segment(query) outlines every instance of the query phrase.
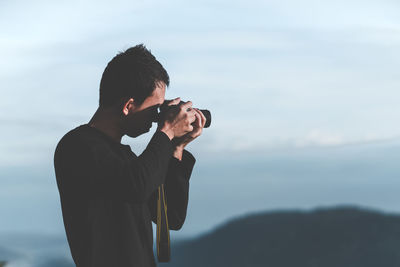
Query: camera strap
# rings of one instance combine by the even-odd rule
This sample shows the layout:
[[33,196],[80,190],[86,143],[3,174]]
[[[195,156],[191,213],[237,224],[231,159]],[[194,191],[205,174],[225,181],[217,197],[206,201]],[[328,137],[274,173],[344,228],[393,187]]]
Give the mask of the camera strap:
[[164,185],[162,184],[158,188],[157,207],[157,256],[159,262],[170,262],[170,239],[168,223],[167,214],[167,206],[166,199],[164,191]]

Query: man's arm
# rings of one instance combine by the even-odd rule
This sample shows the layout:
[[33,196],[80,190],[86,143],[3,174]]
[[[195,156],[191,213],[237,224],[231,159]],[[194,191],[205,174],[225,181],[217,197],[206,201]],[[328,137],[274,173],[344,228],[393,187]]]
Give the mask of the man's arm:
[[72,138],[64,141],[62,145],[56,150],[55,159],[55,165],[59,183],[63,189],[69,191],[69,195],[73,191],[80,191],[79,187],[84,181],[87,182],[87,190],[96,197],[118,199],[134,203],[146,203],[150,196],[160,185],[164,183],[170,159],[173,152],[173,147],[171,141],[167,135],[161,131],[157,131],[141,155],[137,157],[133,157],[128,161],[122,160],[109,150],[107,146],[95,146],[91,147],[86,143],[76,138]]
[[[168,225],[171,230],[178,230],[183,226],[186,216],[188,203],[189,185],[189,180],[196,160],[190,152],[184,149],[180,160],[174,156],[170,158],[167,175],[164,186],[166,198]],[[156,190],[151,196],[148,202],[148,206],[151,214],[152,221],[157,224],[157,202],[158,190]]]
[[[165,187],[165,193],[167,197],[167,217],[170,230],[179,230],[182,226],[185,220],[186,216],[188,202],[189,180],[195,161],[195,159],[191,153],[184,149],[186,145],[194,140],[201,135],[203,129],[206,121],[205,117],[200,110],[194,108],[196,120],[193,126],[193,131],[188,133],[181,137],[175,138],[172,140],[175,147],[174,154],[170,162],[167,175]],[[152,220],[156,224],[157,214],[157,199],[158,189],[152,195],[148,203],[151,214]]]

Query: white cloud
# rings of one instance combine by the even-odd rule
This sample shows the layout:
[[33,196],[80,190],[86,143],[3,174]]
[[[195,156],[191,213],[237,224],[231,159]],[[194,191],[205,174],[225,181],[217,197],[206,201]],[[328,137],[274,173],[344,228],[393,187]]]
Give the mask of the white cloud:
[[299,147],[312,146],[326,146],[339,145],[343,145],[344,141],[343,136],[339,134],[329,133],[324,132],[318,129],[314,129],[308,133],[303,139],[296,140],[295,145]]

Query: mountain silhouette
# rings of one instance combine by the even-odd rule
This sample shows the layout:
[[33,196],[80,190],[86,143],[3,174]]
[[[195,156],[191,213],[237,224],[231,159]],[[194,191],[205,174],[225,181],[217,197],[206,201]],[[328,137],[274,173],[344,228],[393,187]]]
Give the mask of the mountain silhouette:
[[[228,221],[211,231],[196,238],[179,241],[172,240],[171,255],[171,263],[158,263],[157,266],[186,267],[226,267],[256,267],[260,266],[277,267],[400,267],[400,215],[384,213],[368,209],[342,206],[308,211],[280,211],[246,214]],[[72,259],[64,257],[67,246],[56,246],[61,240],[56,242],[48,236],[25,236],[26,240],[19,236],[10,239],[21,243],[45,246],[58,247],[61,251],[50,250],[32,262],[32,267],[70,267],[74,266]],[[4,248],[8,245],[4,243],[0,249],[0,267],[3,260],[12,262],[22,256],[9,249]]]
[[247,215],[236,218],[218,227],[214,230],[198,238],[174,243],[171,249],[171,263],[160,263],[159,266],[167,265],[177,267],[189,266],[194,267],[221,267],[225,266],[234,267],[255,267],[261,266],[284,267],[347,267],[400,267],[400,216],[354,207],[336,207],[328,209],[318,209],[307,212],[301,211],[281,211]]

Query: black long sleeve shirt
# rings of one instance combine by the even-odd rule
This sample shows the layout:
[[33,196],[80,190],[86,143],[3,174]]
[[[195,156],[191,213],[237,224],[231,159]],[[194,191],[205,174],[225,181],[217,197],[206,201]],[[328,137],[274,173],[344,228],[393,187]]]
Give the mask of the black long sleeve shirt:
[[55,172],[59,191],[65,229],[73,260],[78,267],[137,267],[156,266],[153,251],[153,242],[152,221],[156,224],[157,188],[163,183],[166,197],[168,222],[170,230],[179,230],[185,221],[188,202],[189,182],[195,159],[191,153],[184,149],[182,161],[173,157],[173,149],[172,142],[165,133],[157,130],[141,155],[137,156],[132,152],[130,146],[119,143],[101,131],[86,124],[83,124],[70,131],[61,138],[55,150],[54,159]]

